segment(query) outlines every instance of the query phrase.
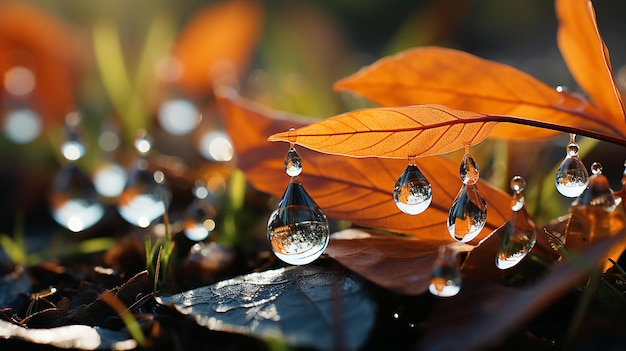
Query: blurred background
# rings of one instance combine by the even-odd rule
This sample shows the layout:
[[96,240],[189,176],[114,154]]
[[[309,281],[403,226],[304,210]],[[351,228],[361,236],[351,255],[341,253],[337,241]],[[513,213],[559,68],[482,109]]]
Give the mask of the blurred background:
[[[61,1],[53,0],[1,1],[0,9],[0,232],[13,233],[21,220],[31,232],[55,230],[88,231],[100,233],[124,232],[132,225],[121,220],[115,209],[120,198],[127,170],[138,167],[134,162],[144,156],[135,147],[137,131],[145,130],[148,134],[150,164],[164,172],[171,195],[172,218],[177,219],[195,199],[215,201],[208,212],[220,213],[220,207],[238,206],[233,194],[260,211],[266,211],[267,200],[246,187],[240,176],[233,186],[233,152],[213,104],[213,87],[220,85],[236,86],[247,97],[274,109],[323,118],[371,104],[356,97],[332,91],[332,83],[383,57],[411,47],[434,45],[456,48],[485,58],[512,65],[553,86],[562,85],[578,90],[561,57],[556,44],[556,21],[553,1],[539,0],[318,0],[273,0],[175,1],[153,0]],[[485,176],[507,192],[511,174],[522,174],[537,190],[563,158],[567,135],[541,144],[488,142],[476,152],[479,163],[485,163]],[[624,45],[626,2],[614,0],[593,1],[601,31],[610,51],[616,76],[621,86],[626,86],[626,51]],[[615,189],[619,187],[625,151],[610,145],[597,145],[590,154],[592,142],[579,140],[586,165],[600,160]],[[101,205],[91,209],[95,223],[75,226],[60,224],[58,211],[68,198],[95,196]],[[98,195],[81,193],[78,177],[59,180],[60,171],[73,165],[94,182]],[[529,206],[541,220],[551,219],[567,210],[568,199],[554,198],[560,204],[552,209],[541,208],[528,190]],[[224,231],[229,219],[221,219],[208,228]],[[77,156],[65,155],[64,146],[78,147]],[[191,192],[199,179],[206,195]],[[494,149],[505,156],[495,159]]]

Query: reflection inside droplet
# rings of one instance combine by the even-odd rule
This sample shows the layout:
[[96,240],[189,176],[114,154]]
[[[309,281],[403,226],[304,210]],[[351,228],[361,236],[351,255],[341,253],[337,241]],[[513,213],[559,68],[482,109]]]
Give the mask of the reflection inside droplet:
[[19,109],[8,112],[5,117],[3,126],[4,132],[8,139],[18,144],[25,144],[30,142],[37,138],[40,134],[42,129],[42,123],[40,118],[34,111],[27,109]]
[[127,182],[124,189],[118,199],[118,211],[122,217],[130,223],[143,228],[148,227],[154,220],[163,215],[172,196],[164,183],[157,182],[158,178],[166,179],[161,171],[153,172],[149,169],[149,164],[145,159],[141,158],[136,161],[134,165],[128,173]]
[[164,102],[161,106],[158,113],[158,117],[161,127],[167,132],[174,135],[184,135],[189,133],[197,126],[201,119],[201,115],[194,104],[186,100],[180,99]]
[[301,158],[297,152],[294,146],[292,145],[289,150],[284,160],[284,169],[288,176],[299,176],[302,171],[303,167]]
[[132,194],[132,190],[130,191],[124,190],[120,196],[120,197],[125,199],[118,208],[120,215],[127,221],[142,228],[148,227],[152,221],[164,214],[165,208],[162,200],[151,194]]
[[73,200],[69,200],[62,204],[61,207],[54,209],[52,213],[56,222],[74,232],[79,232],[92,226],[100,220],[105,212],[103,206],[98,203],[90,203],[81,199],[75,199]]

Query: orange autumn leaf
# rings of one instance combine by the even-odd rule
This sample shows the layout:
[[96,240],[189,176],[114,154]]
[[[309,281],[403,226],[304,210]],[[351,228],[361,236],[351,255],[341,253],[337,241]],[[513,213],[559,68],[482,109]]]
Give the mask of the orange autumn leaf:
[[[352,75],[337,82],[333,88],[340,90],[350,90],[384,106],[404,106],[418,104],[441,104],[460,110],[481,112],[486,114],[518,116],[547,122],[558,125],[571,125],[622,137],[626,135],[626,129],[621,125],[615,125],[600,117],[599,110],[586,100],[570,93],[557,91],[529,75],[510,66],[482,59],[461,51],[435,47],[425,47],[406,50],[393,56],[384,58]],[[491,133],[491,137],[510,140],[529,140],[545,138],[557,134],[554,130],[542,129],[506,124],[498,124]]]
[[262,7],[254,0],[226,0],[209,5],[194,16],[181,33],[173,50],[173,56],[182,64],[182,75],[178,80],[179,87],[190,93],[204,93],[211,90],[214,80],[223,78],[228,79],[236,78],[244,71],[250,59],[261,30],[264,14]]
[[558,44],[563,57],[570,71],[580,86],[584,90],[591,100],[602,112],[602,118],[607,121],[616,125],[623,125],[626,118],[620,92],[614,79],[608,50],[599,32],[593,7],[590,0],[556,0],[556,10],[559,20],[559,26],[557,34]]
[[[72,45],[73,39],[71,32],[62,22],[36,7],[24,2],[2,2],[0,6],[0,77],[6,78],[9,71],[19,67],[29,70],[34,77],[35,85],[32,93],[22,96],[14,96],[15,99],[25,99],[26,103],[40,114],[44,121],[61,120],[74,105],[73,96],[78,64]],[[0,80],[0,95],[8,99],[12,95],[7,91],[7,87]]]
[[283,132],[270,136],[268,140],[293,142],[311,149],[330,154],[347,155],[355,157],[380,157],[405,159],[409,156],[426,156],[444,154],[462,148],[466,145],[476,144],[485,139],[495,124],[493,121],[470,123],[464,122],[478,120],[487,116],[478,113],[455,110],[442,105],[419,105],[404,107],[363,109],[347,113],[312,124],[294,131]]
[[[461,186],[458,165],[446,159],[437,157],[426,158],[417,165],[432,185],[433,199],[428,211],[415,217],[402,213],[396,206],[392,197],[392,192],[397,179],[407,166],[407,160],[372,158],[362,159],[323,154],[304,149],[297,149],[304,162],[304,169],[299,178],[307,191],[330,218],[349,220],[358,225],[383,229],[406,234],[427,240],[453,240],[448,233],[446,222],[449,208]],[[237,164],[245,173],[248,181],[258,190],[281,197],[290,179],[284,172],[283,161],[288,148],[285,144],[268,142],[266,136],[291,127],[301,127],[305,124],[288,115],[265,109],[234,94],[220,90],[216,94],[228,132],[231,137],[237,157]],[[486,227],[476,240],[482,238],[510,218],[510,196],[481,180],[478,185],[488,204],[489,208]]]

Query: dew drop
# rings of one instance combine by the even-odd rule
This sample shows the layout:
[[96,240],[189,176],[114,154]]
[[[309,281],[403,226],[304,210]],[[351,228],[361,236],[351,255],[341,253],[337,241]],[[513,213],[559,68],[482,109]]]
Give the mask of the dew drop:
[[134,141],[134,145],[139,154],[143,156],[149,153],[152,147],[153,142],[151,137],[147,132],[147,131],[142,129],[138,131]]
[[479,168],[477,163],[474,158],[469,151],[469,146],[466,146],[466,150],[460,164],[460,176],[463,183],[468,185],[475,184],[478,180],[480,175],[479,172]]
[[71,112],[66,115],[65,120],[65,130],[63,143],[60,148],[62,156],[67,160],[71,161],[75,161],[83,157],[86,152],[86,148],[82,138],[80,129],[82,118],[78,112]]
[[584,165],[578,156],[579,147],[575,140],[575,134],[570,134],[570,140],[566,148],[566,156],[557,170],[555,183],[558,191],[564,196],[569,197],[578,197],[586,187],[589,176]]
[[145,159],[139,158],[128,172],[127,182],[123,190],[118,199],[118,211],[125,220],[134,225],[144,228],[148,227],[154,220],[163,215],[171,197],[170,193],[164,183],[158,183],[155,179],[155,172],[149,170],[148,163]]
[[507,228],[500,248],[497,253],[495,262],[497,267],[502,270],[511,268],[523,260],[531,250],[535,244],[536,240],[536,226],[534,220],[527,212],[524,206],[524,198],[521,193],[525,187],[525,180],[519,176],[515,176],[511,181],[511,189],[514,191],[512,205],[512,215],[507,224]]
[[73,164],[69,164],[59,170],[54,179],[49,199],[51,208],[52,216],[56,222],[74,232],[79,232],[91,227],[99,221],[104,215],[104,206],[100,203],[95,189],[91,181],[87,175]]
[[614,192],[611,188],[607,178],[602,173],[602,166],[599,162],[594,162],[591,167],[592,172],[593,174],[589,177],[587,186],[577,200],[574,205],[579,206],[593,206],[599,208],[603,208],[607,211],[613,211],[617,204],[615,200]]
[[302,165],[302,161],[295,148],[292,144],[284,160],[284,169],[286,173],[290,176],[297,176],[301,174],[303,166]]
[[309,195],[296,177],[293,177],[278,204],[276,210],[272,212],[268,221],[267,232],[271,247],[277,257],[287,263],[294,265],[303,265],[312,262],[322,254],[329,242],[329,228],[327,218],[321,209]]
[[204,181],[200,180],[196,182],[192,192],[194,196],[194,200],[188,208],[187,208],[183,217],[183,231],[186,237],[193,241],[200,241],[206,239],[215,228],[216,223],[214,219],[216,215],[216,210],[206,199],[209,192],[205,185]]
[[448,229],[451,236],[456,240],[462,242],[468,242],[474,239],[480,232],[483,228],[486,222],[487,212],[487,205],[486,201],[478,189],[476,185],[479,178],[479,169],[476,162],[469,152],[469,147],[466,147],[466,151],[461,162],[460,171],[460,177],[464,184],[455,199],[449,211],[447,222]]
[[409,159],[409,164],[405,170],[400,176],[395,185],[393,194],[393,198],[398,208],[403,212],[411,215],[415,215],[424,212],[429,206],[432,200],[432,188],[430,184],[415,164],[415,158],[411,156]]
[[449,297],[457,295],[461,288],[462,281],[460,271],[458,259],[454,250],[447,246],[441,246],[439,249],[438,256],[434,263],[429,286],[430,293],[436,296],[443,297]]

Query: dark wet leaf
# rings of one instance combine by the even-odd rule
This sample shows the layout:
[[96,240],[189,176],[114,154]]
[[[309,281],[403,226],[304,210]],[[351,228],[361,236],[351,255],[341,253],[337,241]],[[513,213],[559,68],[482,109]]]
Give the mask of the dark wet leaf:
[[28,294],[31,290],[31,284],[27,272],[18,266],[15,271],[3,277],[0,281],[0,307],[10,307],[14,308],[19,307],[14,304],[19,303],[19,297],[23,294]]
[[174,306],[181,313],[192,316],[197,323],[211,330],[239,333],[264,339],[280,339],[289,345],[296,347],[306,347],[323,350],[348,349],[357,349],[365,343],[374,324],[375,314],[375,305],[357,276],[339,269],[328,269],[317,266],[293,266],[285,268],[250,274],[167,297],[158,297],[157,301],[162,304]]
[[[371,235],[367,232],[355,229],[348,229],[332,235],[329,245],[325,252],[344,266],[376,284],[397,293],[408,295],[418,295],[425,292],[428,287],[433,263],[438,253],[439,246],[449,244],[449,240],[424,240],[388,235]],[[459,250],[466,251],[472,250],[473,246],[461,243],[457,243]]]
[[128,350],[136,348],[136,344],[128,335],[125,331],[116,331],[82,325],[70,325],[61,327],[42,329],[29,329],[7,322],[0,320],[0,339],[20,340],[36,344],[52,346],[63,349],[94,350],[107,350],[111,349],[122,350]]

